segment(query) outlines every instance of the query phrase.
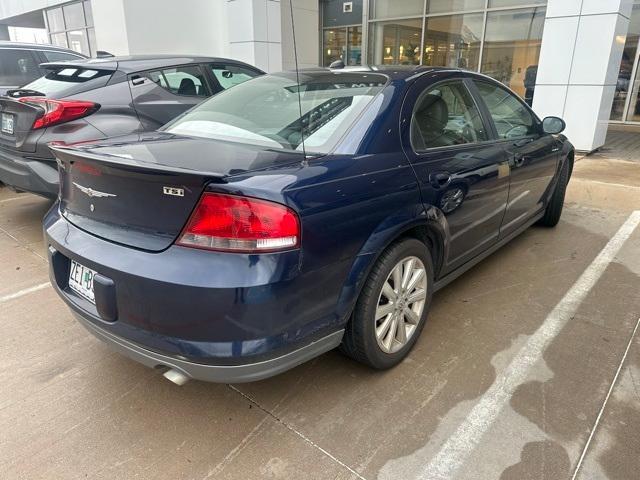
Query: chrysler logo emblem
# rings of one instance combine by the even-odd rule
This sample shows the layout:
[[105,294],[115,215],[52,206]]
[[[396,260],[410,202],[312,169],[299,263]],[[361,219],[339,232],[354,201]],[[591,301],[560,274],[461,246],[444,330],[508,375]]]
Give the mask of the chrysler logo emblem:
[[84,193],[88,196],[92,198],[116,197],[117,195],[109,193],[98,191],[88,187],[83,186],[75,182],[73,182],[73,186],[74,184],[80,191]]

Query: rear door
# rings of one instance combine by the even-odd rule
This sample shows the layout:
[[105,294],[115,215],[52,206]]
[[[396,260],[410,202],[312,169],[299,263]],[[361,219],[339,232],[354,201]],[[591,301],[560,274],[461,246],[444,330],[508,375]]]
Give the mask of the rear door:
[[510,175],[510,190],[508,203],[501,229],[502,238],[518,229],[525,222],[543,209],[550,192],[552,181],[557,170],[560,148],[554,137],[543,132],[541,123],[525,103],[517,96],[499,84],[486,81],[474,80],[479,97],[478,101],[486,106],[487,112],[495,127],[495,133],[509,161]]
[[190,108],[196,105],[211,95],[211,90],[202,67],[198,65],[186,65],[182,66],[175,66],[131,74],[129,80],[134,106],[143,125],[146,130],[155,130]]
[[418,80],[408,93],[403,108],[403,146],[416,173],[420,185],[424,204],[438,208],[444,215],[448,225],[448,247],[445,254],[444,273],[448,273],[471,259],[497,242],[501,223],[507,203],[509,183],[507,159],[503,147],[495,144],[490,125],[482,115],[479,108],[469,90],[469,83],[459,74],[452,74],[448,79],[433,85],[433,80],[429,78]]

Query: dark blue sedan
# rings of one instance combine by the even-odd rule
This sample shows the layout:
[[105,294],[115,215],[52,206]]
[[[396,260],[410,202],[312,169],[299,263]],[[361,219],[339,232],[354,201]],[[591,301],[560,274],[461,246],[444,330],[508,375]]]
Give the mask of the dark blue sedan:
[[562,134],[565,122],[552,116],[541,121],[519,97],[489,77],[453,69],[383,67],[301,72],[299,85],[294,72],[258,77],[211,98],[156,132],[80,145],[53,147],[62,179],[59,200],[44,219],[53,285],[84,326],[116,349],[147,366],[166,368],[165,376],[179,384],[190,378],[220,382],[252,381],[274,375],[339,346],[348,356],[380,370],[392,367],[408,355],[425,324],[433,293],[532,225],[555,226],[559,220],[574,160],[574,148]]

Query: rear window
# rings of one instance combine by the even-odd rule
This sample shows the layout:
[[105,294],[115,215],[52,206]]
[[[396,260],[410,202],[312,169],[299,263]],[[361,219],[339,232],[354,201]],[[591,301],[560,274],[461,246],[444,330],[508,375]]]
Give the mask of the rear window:
[[204,102],[165,127],[166,131],[177,134],[233,141],[278,149],[301,150],[303,137],[306,151],[316,153],[326,153],[330,152],[350,126],[378,93],[382,91],[388,79],[384,76],[375,74],[334,74],[330,73],[316,74],[300,74],[300,85],[297,84],[295,73],[280,73],[257,77],[222,92]]
[[39,78],[24,86],[24,89],[34,90],[52,98],[73,95],[80,93],[106,85],[113,72],[108,70],[102,70],[70,66],[68,67],[59,66],[48,70],[45,76]]
[[40,76],[38,65],[31,52],[27,50],[15,49],[0,49],[0,85],[5,86],[21,86],[35,78]]

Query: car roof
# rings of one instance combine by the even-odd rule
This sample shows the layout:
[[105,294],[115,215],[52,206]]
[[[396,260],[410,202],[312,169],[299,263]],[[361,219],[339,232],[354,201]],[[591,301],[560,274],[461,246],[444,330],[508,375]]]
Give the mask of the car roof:
[[307,74],[325,74],[329,73],[340,74],[341,72],[350,73],[379,73],[389,77],[391,81],[400,80],[406,80],[411,79],[428,72],[461,72],[474,74],[474,72],[458,68],[444,67],[439,67],[420,65],[366,65],[362,66],[347,66],[343,68],[317,68],[301,69],[300,72]]
[[0,48],[12,48],[30,50],[43,50],[58,51],[67,53],[71,53],[80,56],[84,56],[83,54],[70,49],[49,44],[42,44],[21,42],[9,41],[0,41]]
[[215,62],[247,66],[248,67],[260,71],[257,67],[235,60],[225,58],[201,56],[179,55],[133,55],[129,56],[120,56],[84,59],[61,62],[51,62],[42,64],[45,68],[58,65],[86,67],[110,70],[118,70],[125,73],[129,73],[158,68],[163,68],[176,65],[184,65],[202,63],[210,63]]

